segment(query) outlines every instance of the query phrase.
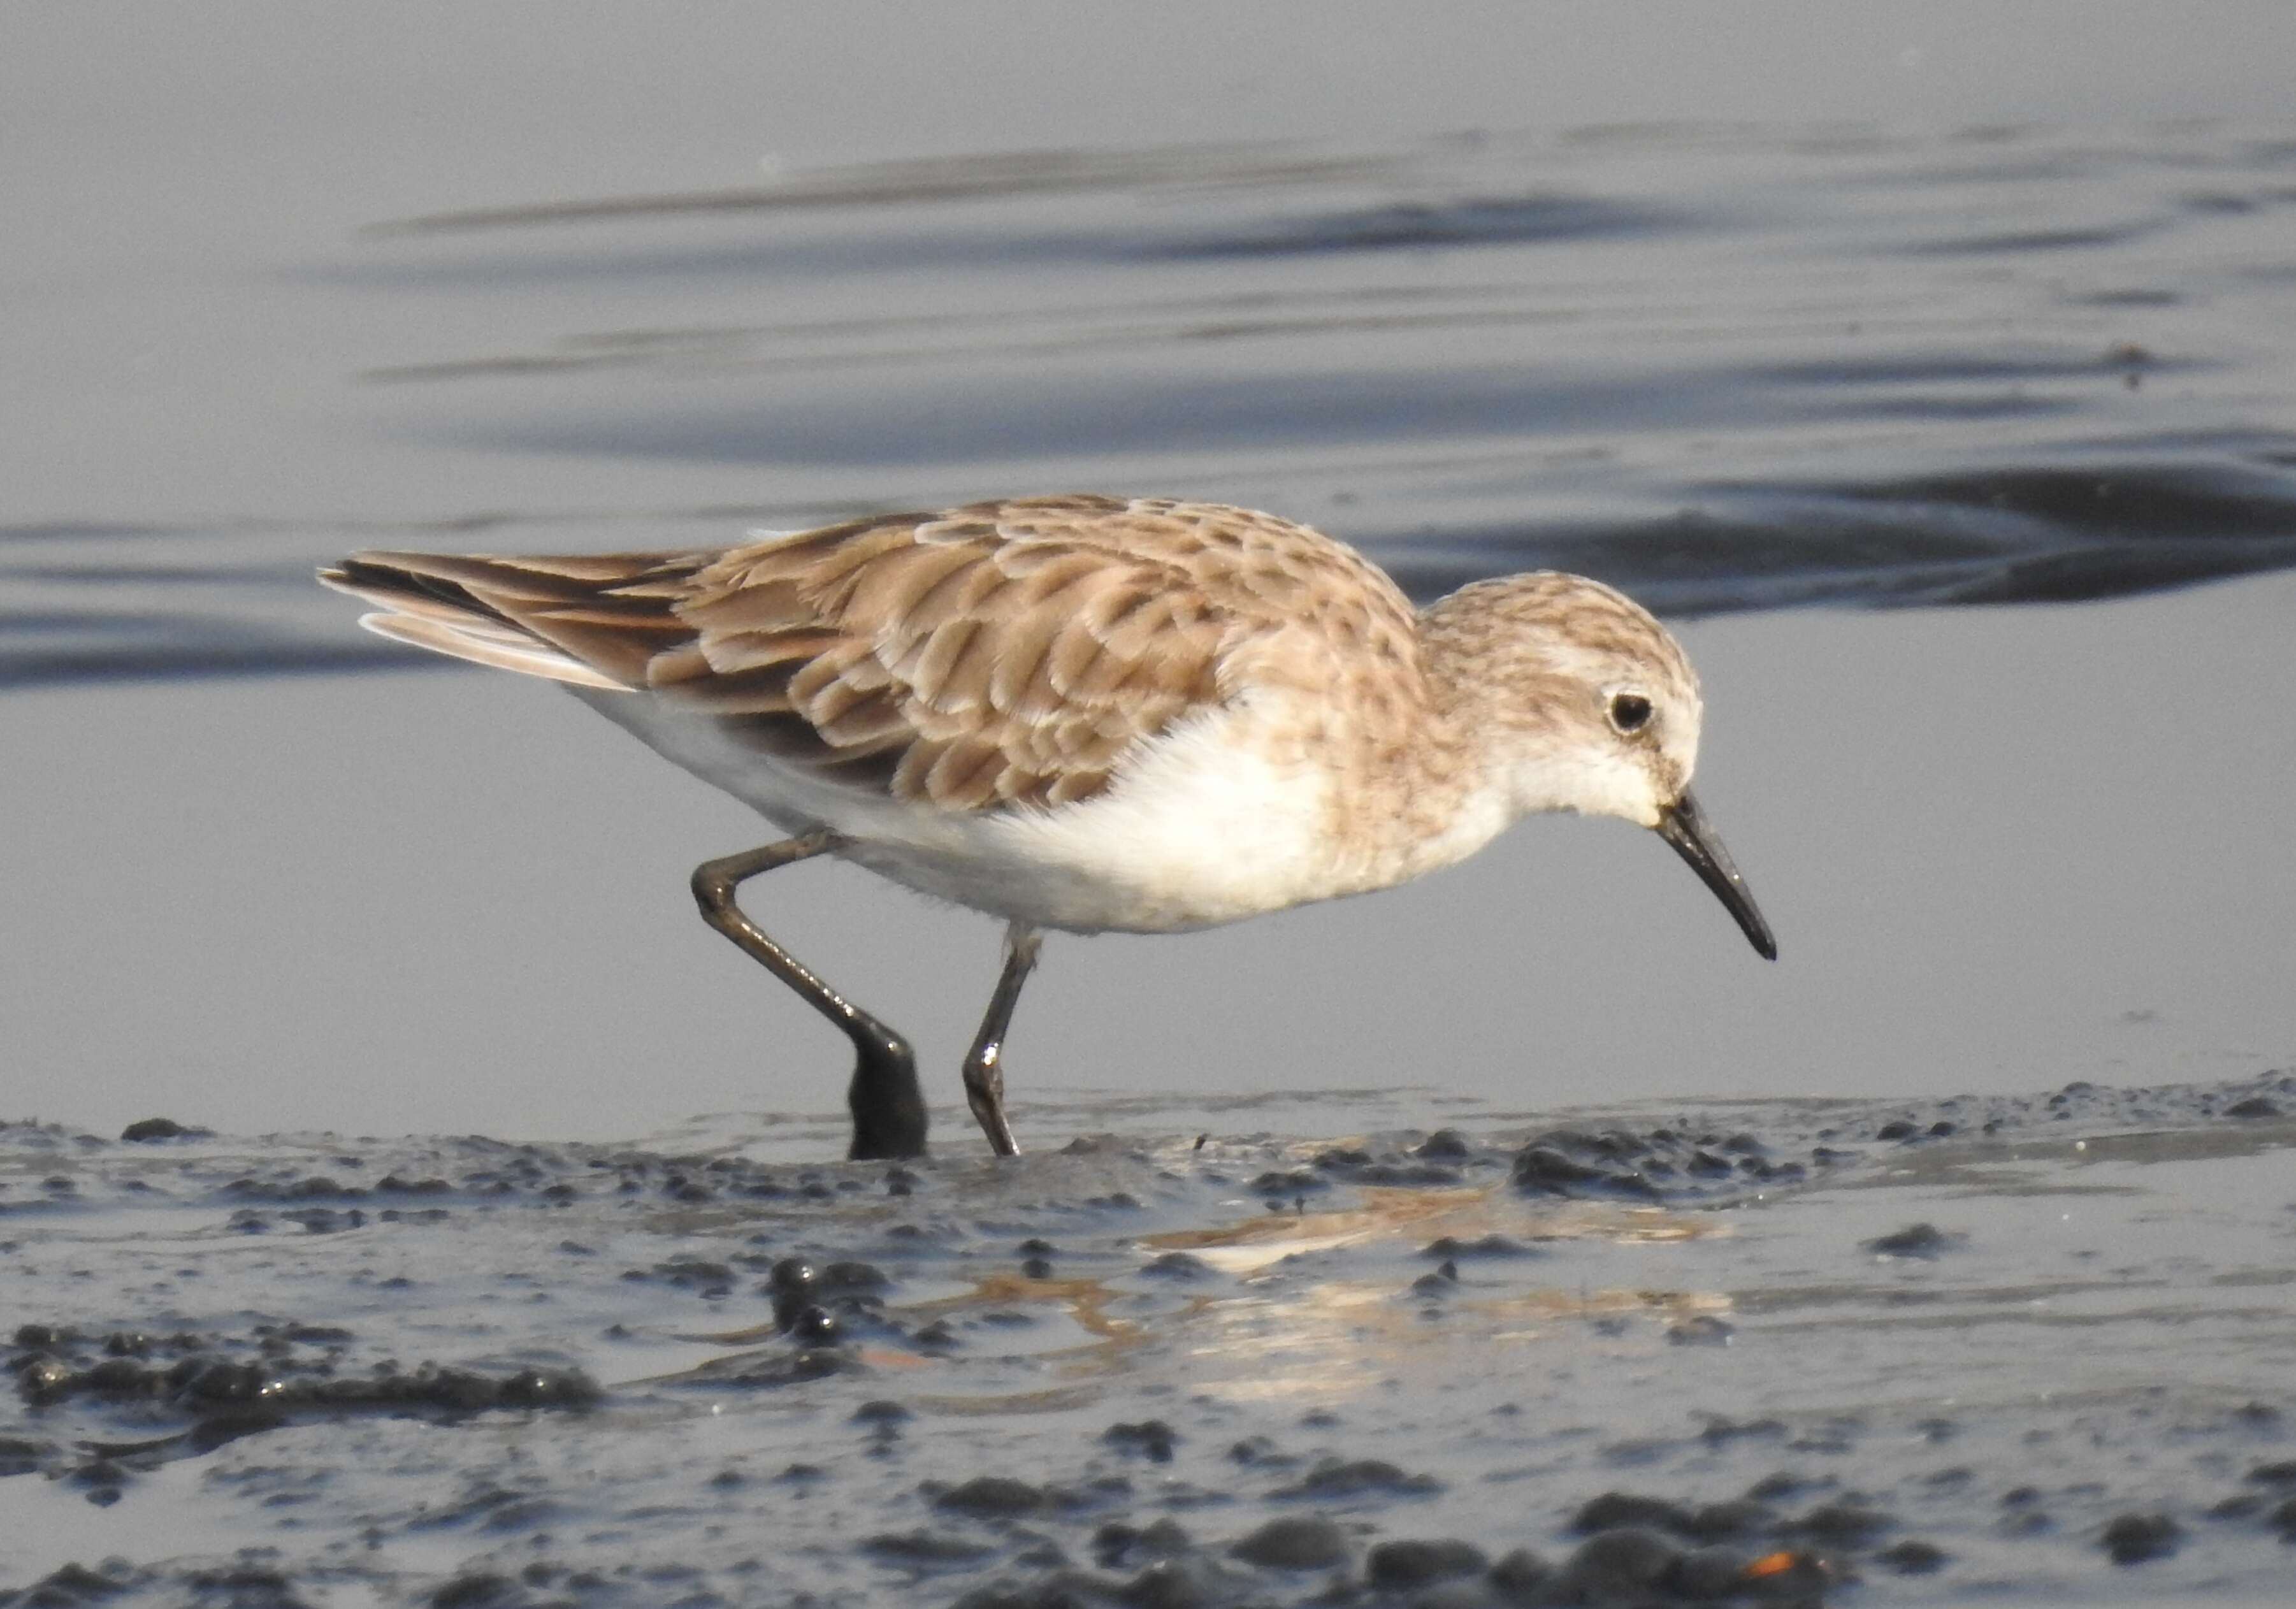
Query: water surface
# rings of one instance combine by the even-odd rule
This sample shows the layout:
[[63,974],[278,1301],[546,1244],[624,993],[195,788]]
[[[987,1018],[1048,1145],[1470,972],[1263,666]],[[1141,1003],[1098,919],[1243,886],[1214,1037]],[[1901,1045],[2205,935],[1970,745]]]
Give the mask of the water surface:
[[[1803,604],[1997,603],[2101,597],[2288,565],[2296,556],[2296,456],[2289,304],[2296,237],[2296,139],[2285,128],[2210,124],[2176,129],[1879,129],[1667,125],[1448,137],[1364,152],[1320,143],[955,157],[813,169],[738,190],[586,199],[393,218],[257,267],[281,298],[352,329],[329,412],[388,457],[446,464],[459,480],[481,459],[564,465],[567,492],[538,506],[439,506],[419,520],[312,507],[257,520],[20,520],[6,530],[0,683],[404,664],[340,631],[341,612],[304,587],[308,566],[351,545],[692,546],[858,513],[1046,488],[1172,488],[1283,510],[1363,545],[1423,596],[1482,574],[1553,564],[1601,575],[1675,615]],[[586,466],[625,465],[634,482],[743,487],[740,498],[578,500]]]

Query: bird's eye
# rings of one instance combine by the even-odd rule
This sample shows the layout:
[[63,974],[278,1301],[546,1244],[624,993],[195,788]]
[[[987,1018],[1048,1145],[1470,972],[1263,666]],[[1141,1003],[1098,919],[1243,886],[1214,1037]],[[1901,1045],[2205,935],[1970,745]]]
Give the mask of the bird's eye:
[[1649,698],[1637,694],[1622,693],[1613,695],[1609,703],[1609,718],[1615,729],[1623,734],[1630,734],[1639,731],[1648,724],[1652,713],[1652,706]]

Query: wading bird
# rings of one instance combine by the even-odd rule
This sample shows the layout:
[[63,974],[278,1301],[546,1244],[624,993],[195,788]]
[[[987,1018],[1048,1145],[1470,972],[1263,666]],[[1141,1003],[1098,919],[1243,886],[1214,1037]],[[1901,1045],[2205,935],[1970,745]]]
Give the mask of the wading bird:
[[1339,541],[1267,513],[1214,504],[1074,495],[1023,498],[869,518],[723,548],[545,558],[365,552],[320,575],[377,607],[361,624],[420,648],[559,682],[661,754],[752,806],[788,837],[698,867],[692,885],[704,917],[841,1029],[857,1053],[849,1094],[855,1158],[917,1155],[925,1146],[927,1114],[906,1041],[826,985],[742,912],[735,891],[758,874],[824,853],[1006,921],[1004,966],[962,1074],[969,1105],[997,1153],[1018,1152],[1003,1103],[1003,1043],[1044,931],[1178,932],[1398,883],[1467,858],[1525,814],[1561,810],[1620,817],[1655,831],[1690,864],[1766,958],[1776,954],[1767,925],[1689,792],[1703,714],[1695,673],[1669,632],[1629,598],[1587,578],[1542,571],[1473,583],[1417,612],[1385,572]]

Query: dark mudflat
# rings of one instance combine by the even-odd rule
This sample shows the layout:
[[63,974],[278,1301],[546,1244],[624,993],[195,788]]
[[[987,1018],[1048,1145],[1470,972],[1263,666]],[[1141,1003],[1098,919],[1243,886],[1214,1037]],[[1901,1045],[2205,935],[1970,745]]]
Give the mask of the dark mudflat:
[[436,1603],[816,1601],[1292,1603],[1364,1592],[1472,1605],[1623,1600],[1823,1603],[1857,1579],[1862,1602],[1988,1597],[2035,1604],[2281,1580],[2296,1519],[2285,1164],[2296,1078],[2226,1087],[2070,1088],[2037,1097],[1620,1111],[1534,1124],[1452,1107],[1441,1133],[1402,1129],[1414,1096],[1229,1102],[1229,1130],[1313,1114],[1361,1124],[1310,1140],[1195,1138],[1128,1102],[1119,1133],[997,1165],[969,1155],[893,1165],[757,1160],[833,1141],[836,1125],[715,1123],[683,1153],[600,1145],[222,1136],[144,1128],[133,1142],[23,1124],[0,1130],[0,1262],[14,1324],[0,1433],[0,1603],[314,1602],[340,1589]]

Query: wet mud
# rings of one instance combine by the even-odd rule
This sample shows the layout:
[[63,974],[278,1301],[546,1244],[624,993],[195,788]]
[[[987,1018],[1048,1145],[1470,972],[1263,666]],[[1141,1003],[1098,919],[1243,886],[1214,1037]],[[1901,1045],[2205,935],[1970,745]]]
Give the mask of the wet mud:
[[1149,1100],[1033,1110],[1031,1131],[1077,1133],[1066,1146],[999,1165],[959,1142],[907,1165],[834,1162],[833,1121],[717,1117],[659,1146],[216,1134],[163,1120],[109,1137],[27,1122],[0,1128],[0,1261],[10,1391],[0,1415],[0,1604],[422,1604],[1513,1605],[2154,1602],[2189,1591],[2267,1601],[2296,1557],[2296,1074],[2225,1085],[2103,1088],[1907,1104],[1777,1102],[1529,1117],[1407,1091],[1226,1103],[1206,1130]]

